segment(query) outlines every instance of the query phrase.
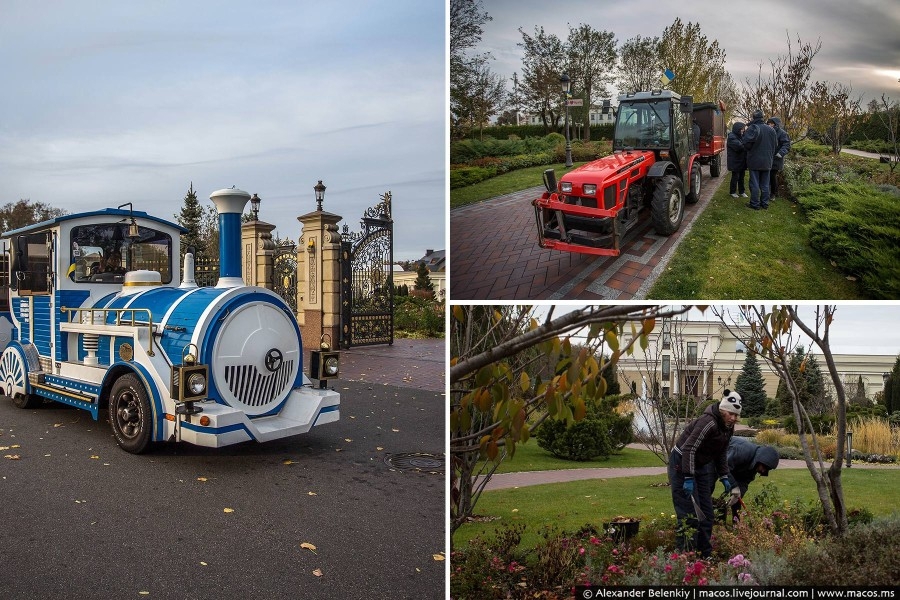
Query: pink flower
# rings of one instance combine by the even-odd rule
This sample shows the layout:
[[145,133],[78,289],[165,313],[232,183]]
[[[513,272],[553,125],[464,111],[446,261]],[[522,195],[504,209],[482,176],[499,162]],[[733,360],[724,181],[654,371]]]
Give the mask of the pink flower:
[[705,585],[707,585],[708,581],[706,578],[700,578],[697,583],[702,586]]
[[666,564],[664,568],[664,570],[667,574],[668,573],[672,570],[672,566],[670,564]]
[[676,553],[672,553],[670,557],[671,560],[677,560],[679,559],[679,555]]
[[619,555],[618,554],[618,550],[615,548],[613,549],[612,550],[612,554],[615,556]]
[[600,544],[600,540],[595,536],[592,536],[589,541],[590,541],[590,543],[594,545],[598,545]]
[[609,566],[607,570],[612,573],[617,574],[624,572],[617,566],[618,565],[613,564]]
[[580,555],[584,555],[585,553],[585,548],[583,547],[579,547],[579,553]]

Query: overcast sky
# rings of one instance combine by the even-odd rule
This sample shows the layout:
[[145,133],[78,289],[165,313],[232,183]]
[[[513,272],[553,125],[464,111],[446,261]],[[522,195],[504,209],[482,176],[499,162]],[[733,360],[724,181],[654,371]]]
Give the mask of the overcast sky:
[[635,36],[656,37],[679,16],[683,22],[699,23],[703,34],[711,41],[717,40],[726,55],[726,68],[739,86],[748,77],[756,78],[761,62],[764,76],[771,73],[770,62],[788,53],[788,35],[795,55],[798,49],[797,38],[814,45],[819,38],[823,46],[813,62],[812,81],[829,81],[852,85],[854,96],[864,94],[863,105],[885,93],[894,100],[900,98],[900,2],[893,0],[736,0],[703,3],[666,0],[593,1],[579,0],[482,0],[482,8],[494,19],[484,24],[480,52],[490,51],[496,60],[490,63],[493,71],[508,78],[515,72],[521,73],[522,49],[516,45],[523,40],[518,28],[533,36],[536,25],[566,41],[569,25],[589,24],[597,30],[614,32],[619,46]]
[[43,2],[0,0],[0,62],[4,88],[0,97],[0,205],[27,198],[75,213],[133,202],[134,208],[172,219],[192,182],[204,206],[213,190],[234,186],[262,197],[260,219],[276,225],[278,234],[296,241],[301,231],[296,217],[316,209],[313,188],[320,178],[327,187],[324,210],[341,215],[355,232],[365,209],[378,203],[380,194],[392,191],[396,259],[418,259],[429,249],[444,249],[446,144],[445,3],[416,0],[314,2],[307,0],[98,1]]
[[[900,355],[900,304],[889,302],[870,303],[850,303],[838,304],[834,320],[830,329],[830,344],[833,354],[887,355],[894,356]],[[686,315],[687,319],[693,321],[719,321],[710,308],[704,313],[692,308]],[[815,305],[801,303],[798,310],[805,323],[814,328]],[[560,305],[556,303],[554,313],[555,318],[584,306],[579,304]],[[537,315],[546,316],[548,303],[537,309]],[[737,317],[736,306],[729,309]],[[798,331],[798,339],[808,340]]]

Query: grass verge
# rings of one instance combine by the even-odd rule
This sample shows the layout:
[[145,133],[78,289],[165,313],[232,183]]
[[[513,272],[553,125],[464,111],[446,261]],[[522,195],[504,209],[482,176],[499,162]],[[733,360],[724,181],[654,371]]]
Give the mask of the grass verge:
[[[453,545],[460,547],[478,535],[490,535],[505,524],[524,524],[526,528],[520,546],[527,549],[536,546],[541,539],[540,529],[548,523],[561,530],[573,531],[589,523],[599,529],[603,523],[618,515],[647,519],[670,518],[674,512],[666,475],[587,480],[484,492],[476,507],[477,515],[497,519],[486,522],[466,523],[455,532]],[[897,489],[900,484],[900,469],[851,469],[844,471],[842,477],[845,499],[849,508],[866,508],[876,516],[891,514],[897,510]],[[750,487],[746,498],[748,502],[768,482],[775,483],[783,500],[792,502],[796,499],[807,502],[819,499],[809,471],[805,469],[778,469],[765,478],[758,478]],[[722,492],[721,484],[717,484],[716,493]]]
[[724,182],[683,240],[672,260],[649,291],[648,298],[657,299],[857,299],[864,298],[857,283],[849,280],[824,258],[809,246],[805,214],[797,205],[780,197],[773,201],[768,210],[753,211],[745,206],[748,200],[744,198],[732,199]]
[[[515,170],[479,183],[456,189],[450,190],[450,205],[451,209],[485,200],[494,197],[534,187],[543,185],[542,175],[545,170],[552,168],[556,171],[557,179],[568,170],[563,163],[559,163]],[[574,163],[573,168],[586,163]]]

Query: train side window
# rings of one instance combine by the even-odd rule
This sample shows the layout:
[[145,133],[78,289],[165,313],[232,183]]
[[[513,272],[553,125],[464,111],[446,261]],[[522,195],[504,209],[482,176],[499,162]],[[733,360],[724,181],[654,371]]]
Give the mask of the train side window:
[[49,293],[50,254],[47,232],[21,235],[16,238],[13,253],[13,262],[10,285],[14,289],[18,289],[20,295],[40,295]]
[[171,255],[172,243],[171,236],[157,230],[143,226],[139,226],[137,235],[130,235],[126,223],[106,223],[73,227],[71,233],[71,260],[69,270],[70,276],[76,283],[122,283],[126,272],[136,270],[151,270],[160,272],[162,283],[170,283],[172,279]]

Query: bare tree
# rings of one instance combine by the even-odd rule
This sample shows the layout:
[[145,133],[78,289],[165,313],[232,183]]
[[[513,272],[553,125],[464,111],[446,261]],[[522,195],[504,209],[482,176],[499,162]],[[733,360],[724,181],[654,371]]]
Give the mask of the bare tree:
[[892,153],[887,155],[892,181],[894,177],[894,172],[898,164],[898,157],[900,157],[900,101],[892,100],[882,93],[880,101],[873,100],[869,105],[870,111],[874,113],[886,130]]
[[[684,425],[695,417],[704,400],[713,396],[716,391],[724,390],[724,385],[713,381],[711,377],[715,367],[713,358],[698,358],[706,356],[714,357],[716,349],[711,351],[712,336],[686,336],[685,329],[689,322],[676,319],[664,319],[649,337],[647,350],[635,351],[634,355],[620,363],[620,376],[631,389],[636,397],[633,401],[636,418],[636,432],[649,449],[664,463],[668,462],[670,454]],[[697,344],[695,355],[688,352],[688,339]],[[676,385],[666,388],[669,379],[674,379]],[[628,376],[629,370],[637,374],[636,380]]]
[[[585,417],[588,403],[597,401],[606,394],[606,378],[621,355],[631,352],[635,343],[644,346],[658,319],[687,311],[689,307],[671,309],[658,306],[591,306],[574,310],[555,319],[552,307],[540,325],[532,307],[467,305],[457,305],[452,308],[450,335],[451,358],[450,373],[451,534],[472,515],[477,501],[501,460],[514,454],[516,445],[528,441],[531,432],[548,418],[563,419],[571,423]],[[626,325],[631,326],[629,342],[622,343]]]
[[[729,331],[738,330],[738,321],[749,324],[752,342],[758,349],[758,355],[765,360],[786,385],[791,396],[794,416],[798,425],[799,437],[807,467],[814,479],[825,517],[832,532],[841,536],[847,529],[847,512],[844,500],[841,476],[842,463],[846,452],[846,397],[841,377],[836,368],[830,347],[829,334],[836,310],[834,306],[815,306],[814,319],[809,323],[800,317],[796,306],[773,307],[768,312],[764,306],[737,306],[737,316],[722,308],[714,308],[713,312]],[[797,383],[791,373],[790,360],[794,350],[805,338],[818,348],[824,360],[831,383],[834,387],[837,443],[836,455],[829,468],[825,468],[817,437],[806,407],[800,402]],[[739,328],[746,331],[746,325]]]
[[852,87],[844,84],[824,82],[816,82],[812,87],[809,98],[808,119],[809,127],[816,131],[822,141],[831,146],[833,154],[839,154],[842,147],[849,139],[858,121],[862,96],[852,97]]
[[810,81],[813,69],[812,62],[822,46],[821,40],[817,40],[816,44],[803,43],[798,35],[797,42],[799,47],[795,53],[788,33],[787,38],[787,55],[780,55],[774,60],[770,60],[770,75],[763,76],[762,63],[760,63],[758,76],[754,82],[751,78],[746,78],[738,109],[741,116],[746,119],[757,107],[767,114],[780,116],[784,127],[794,141],[805,137],[808,124],[807,111],[809,104]]

